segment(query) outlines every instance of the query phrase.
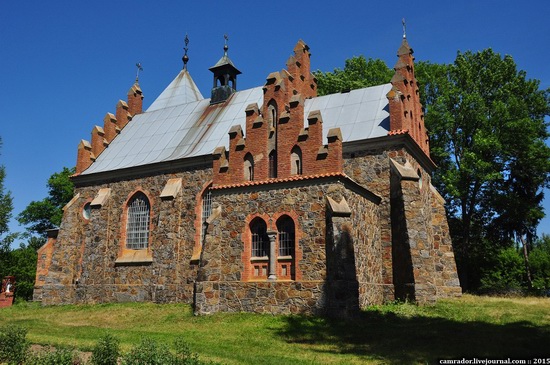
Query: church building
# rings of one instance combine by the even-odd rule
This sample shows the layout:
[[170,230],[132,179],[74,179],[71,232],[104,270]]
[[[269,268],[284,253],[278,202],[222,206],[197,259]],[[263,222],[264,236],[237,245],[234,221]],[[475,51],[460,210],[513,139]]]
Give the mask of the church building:
[[203,97],[187,69],[187,46],[181,71],[145,111],[142,107],[143,94],[137,79],[124,101],[117,102],[115,114],[106,113],[102,125],[93,127],[90,141],[82,140],[78,146],[74,198],[65,206],[62,223],[39,251],[34,299],[46,304],[126,302],[130,301],[179,302],[192,304],[196,314],[227,312],[295,313],[349,315],[366,306],[404,298],[426,304],[443,297],[459,296],[461,292],[442,197],[431,184],[431,174],[436,167],[430,157],[429,143],[414,68],[413,51],[404,37],[398,50],[394,76],[387,84],[317,97],[317,82],[310,70],[310,48],[300,39],[282,70],[269,73],[262,86],[238,91],[237,79],[240,72],[229,57],[227,43],[222,58],[209,69],[213,74],[213,87],[208,98]]

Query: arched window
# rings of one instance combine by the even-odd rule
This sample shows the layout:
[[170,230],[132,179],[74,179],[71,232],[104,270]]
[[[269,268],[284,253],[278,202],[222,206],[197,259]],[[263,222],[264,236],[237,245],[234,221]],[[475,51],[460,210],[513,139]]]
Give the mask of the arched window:
[[274,130],[276,129],[278,117],[277,114],[277,105],[275,101],[271,100],[268,105],[268,108],[267,115],[270,128]]
[[201,221],[204,223],[212,213],[212,204],[211,189],[206,189],[202,197],[202,206]]
[[85,220],[89,220],[91,217],[91,202],[87,202],[84,206],[82,211],[82,215]]
[[291,154],[291,175],[301,175],[302,173],[302,154],[300,149],[297,145],[292,149]]
[[245,157],[243,167],[244,165],[244,179],[249,181],[253,181],[254,179],[254,161],[252,156],[249,152]]
[[202,228],[201,235],[201,245],[204,244],[206,233],[207,226],[205,223],[212,213],[212,204],[211,189],[206,189],[202,197],[202,204],[201,221],[202,225],[201,230]]
[[277,158],[276,151],[274,150],[272,150],[269,155],[269,178],[276,178],[277,176]]
[[144,193],[137,193],[129,202],[127,208],[126,246],[129,249],[146,249],[148,246],[150,218],[150,206],[149,201]]
[[277,222],[277,226],[279,242],[279,256],[294,256],[295,238],[295,232],[294,221],[290,217],[286,216],[282,216]]
[[269,238],[267,234],[267,226],[264,220],[260,218],[256,218],[250,223],[251,239],[251,257],[264,257],[268,256],[269,248]]

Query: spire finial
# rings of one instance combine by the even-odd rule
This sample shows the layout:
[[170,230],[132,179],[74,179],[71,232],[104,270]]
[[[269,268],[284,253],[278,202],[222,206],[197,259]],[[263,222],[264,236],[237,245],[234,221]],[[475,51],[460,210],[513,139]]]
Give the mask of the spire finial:
[[226,34],[224,34],[225,43],[224,46],[224,55],[227,56],[228,47],[227,43],[229,39],[228,35]]
[[135,82],[137,83],[139,79],[139,72],[144,70],[143,69],[143,68],[140,62],[139,62],[137,63],[136,64],[137,71],[136,74],[136,78]]
[[187,70],[187,62],[189,61],[189,57],[187,56],[189,40],[187,33],[186,34],[184,41],[185,43],[184,51],[184,55],[182,58],[184,65],[183,69],[186,70]]
[[403,38],[406,39],[406,25],[405,18],[402,18],[403,32]]

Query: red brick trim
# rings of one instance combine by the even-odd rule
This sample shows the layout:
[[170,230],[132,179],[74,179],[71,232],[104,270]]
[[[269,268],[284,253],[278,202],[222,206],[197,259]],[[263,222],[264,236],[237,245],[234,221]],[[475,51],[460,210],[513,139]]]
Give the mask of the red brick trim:
[[[79,210],[80,218],[83,223],[84,224],[86,225],[90,223],[90,218],[85,218],[84,214],[85,206],[93,201],[93,199],[91,198],[87,198],[89,199],[84,200]],[[91,213],[91,210],[90,211]]]
[[[242,281],[246,281],[259,280],[254,278],[254,266],[251,261],[251,245],[252,237],[250,229],[250,224],[253,220],[257,218],[261,218],[266,224],[269,231],[273,224],[268,214],[249,214],[244,221],[244,225],[241,236],[243,244],[243,250],[241,256],[243,264]],[[265,280],[267,276],[260,279],[261,280]]]
[[[289,218],[293,220],[294,224],[295,242],[293,263],[295,267],[295,273],[294,277],[289,279],[298,281],[302,279],[302,272],[299,264],[303,258],[303,254],[300,242],[304,234],[299,223],[299,217],[296,212],[292,211],[286,212],[280,212],[273,214],[274,227],[273,229],[278,231],[277,226],[277,221],[284,216],[288,216]],[[281,273],[282,268],[281,264],[278,259],[277,270],[277,277],[283,277],[282,272]],[[276,246],[276,252],[280,251],[279,250],[279,235],[277,235]]]
[[257,181],[249,181],[241,183],[235,184],[222,185],[214,186],[210,189],[215,190],[219,190],[231,188],[245,187],[249,186],[264,185],[278,183],[297,181],[308,180],[330,177],[338,177],[349,178],[344,173],[338,172],[334,172],[330,173],[323,174],[305,175],[295,175],[285,178],[276,178],[267,180]]
[[[242,260],[243,264],[242,281],[262,281],[267,280],[267,275],[258,277],[254,275],[254,266],[262,265],[267,267],[268,262],[256,262],[256,265],[251,258],[251,244],[252,238],[250,228],[250,224],[254,219],[259,218],[266,223],[268,231],[278,231],[277,226],[277,222],[281,217],[286,216],[293,220],[294,224],[295,242],[295,251],[293,261],[295,275],[291,279],[290,274],[285,277],[282,274],[282,265],[285,264],[285,260],[277,260],[276,276],[282,280],[302,280],[302,274],[299,264],[303,257],[302,249],[299,243],[303,236],[303,232],[300,228],[299,217],[296,212],[292,211],[278,212],[272,215],[264,214],[249,214],[244,221],[244,226],[241,234],[243,245]],[[277,234],[275,251],[279,253],[279,238]]]

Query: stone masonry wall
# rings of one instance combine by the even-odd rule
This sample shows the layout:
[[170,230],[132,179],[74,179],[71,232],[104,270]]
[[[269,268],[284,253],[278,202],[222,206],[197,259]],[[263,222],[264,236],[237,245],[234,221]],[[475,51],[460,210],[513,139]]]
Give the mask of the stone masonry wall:
[[[431,301],[441,297],[459,295],[460,289],[456,275],[456,269],[443,202],[431,185],[431,177],[404,147],[397,146],[393,148],[377,148],[344,154],[344,172],[360,184],[382,197],[380,208],[380,225],[382,264],[382,271],[384,286],[384,300],[392,300],[402,296],[403,292],[395,293],[394,284],[402,285],[405,276],[401,260],[411,260],[415,263],[412,270],[412,284],[420,293],[419,301]],[[420,188],[419,181],[403,181],[392,184],[390,158],[403,165],[408,161],[412,165],[412,169],[420,173],[422,188]],[[392,194],[402,194],[404,212],[400,218],[392,214]],[[394,270],[400,270],[401,277],[394,278]],[[405,245],[405,248],[394,247],[394,245]],[[397,192],[396,188],[402,188],[401,192]],[[403,256],[403,250],[409,251]],[[394,226],[392,231],[392,217]]]
[[[190,263],[195,243],[196,198],[205,183],[211,179],[211,169],[205,168],[169,174],[164,174],[94,186],[77,188],[78,199],[65,211],[46,281],[43,287],[43,304],[115,302],[126,301],[192,302],[193,288],[197,266]],[[151,206],[149,252],[152,256],[152,262],[138,262],[122,264],[115,264],[125,244],[123,235],[125,230],[124,220],[126,202],[137,191],[144,192],[149,198]],[[101,207],[93,207],[89,221],[83,219],[82,210],[85,203],[92,201],[101,188],[110,188],[110,195]],[[173,178],[182,178],[183,183],[180,191],[174,199],[161,199],[160,194],[167,181]]]
[[[361,226],[354,227],[353,232],[367,228],[364,235],[358,235],[355,248],[361,258],[368,253],[368,245],[376,245],[376,233],[378,209],[375,204],[348,190],[339,182],[321,182],[313,180],[307,183],[303,182],[296,186],[284,186],[280,184],[264,185],[233,189],[214,189],[212,198],[214,205],[221,207],[222,212],[220,217],[211,223],[203,250],[202,263],[196,288],[195,313],[202,314],[224,311],[246,311],[266,313],[320,313],[326,311],[326,298],[331,295],[327,282],[327,254],[331,255],[326,236],[327,209],[326,196],[343,197],[348,201],[355,201],[357,205],[364,205],[362,214],[362,218],[370,219]],[[242,282],[242,274],[246,269],[247,261],[242,259],[246,239],[247,224],[253,216],[259,216],[267,220],[268,230],[273,229],[277,218],[284,214],[296,218],[296,255],[302,257],[297,263],[300,275],[296,275],[296,280],[280,280],[273,282],[262,280]],[[361,282],[374,282],[382,276],[371,270],[377,270],[381,265],[365,268],[360,264]],[[358,280],[356,276],[345,285],[357,286]]]

